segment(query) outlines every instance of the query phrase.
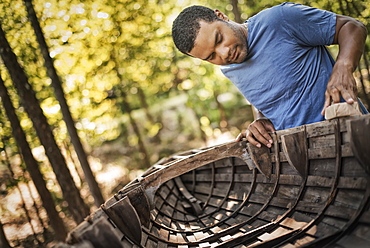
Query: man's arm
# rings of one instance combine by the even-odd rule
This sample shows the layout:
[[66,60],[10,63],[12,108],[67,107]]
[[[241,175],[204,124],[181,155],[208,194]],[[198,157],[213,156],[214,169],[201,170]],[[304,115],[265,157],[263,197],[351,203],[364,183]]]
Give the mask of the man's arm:
[[270,148],[273,141],[272,139],[268,132],[272,132],[276,131],[271,121],[267,118],[258,110],[257,111],[255,121],[254,121],[250,124],[245,132],[246,133],[241,133],[237,136],[236,141],[239,141],[245,138],[253,145],[259,147],[261,147],[261,143]]
[[324,115],[326,108],[332,104],[340,102],[340,95],[347,103],[352,104],[357,98],[357,91],[356,82],[353,76],[353,73],[357,67],[360,59],[364,50],[365,42],[367,34],[367,30],[363,23],[353,18],[341,15],[337,15],[336,24],[336,31],[333,44],[339,44],[339,51],[337,59],[332,71],[332,73],[327,85],[327,89],[325,93],[325,104],[322,113]]

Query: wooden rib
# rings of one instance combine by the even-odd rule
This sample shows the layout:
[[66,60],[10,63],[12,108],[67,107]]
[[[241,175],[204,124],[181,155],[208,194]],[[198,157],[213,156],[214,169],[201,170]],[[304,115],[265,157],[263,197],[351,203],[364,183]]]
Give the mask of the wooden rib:
[[[248,224],[246,222],[242,222],[242,223],[237,224],[228,228],[224,229],[217,233],[215,233],[204,238],[194,242],[190,241],[187,243],[172,243],[171,241],[171,244],[184,245],[188,244],[190,245],[194,245],[198,244],[202,242],[212,242],[220,238],[221,237],[232,233],[239,229],[246,224]],[[254,180],[252,182],[251,189],[245,199],[244,199],[241,207],[243,207],[250,197],[256,186],[256,169],[254,169],[253,172],[253,176]],[[196,229],[196,231],[200,231],[203,232],[209,229],[209,230],[219,225],[224,223],[228,218],[226,218],[212,225],[202,228]],[[194,231],[182,230],[177,230],[169,228],[166,229],[173,232],[180,232],[185,234],[189,234],[194,233]],[[152,235],[150,232],[145,229],[143,229],[146,234],[147,232],[147,235]],[[157,237],[155,238],[164,242],[168,242],[166,240],[162,240],[161,238]],[[234,216],[237,212],[237,210],[230,216],[230,217]]]
[[[79,241],[82,242],[81,247],[91,247],[84,245],[83,240],[88,240],[87,244],[89,244],[93,247],[100,247],[107,246],[121,248],[125,248],[121,242],[122,237],[118,237],[115,233],[114,228],[110,222],[105,218],[99,218],[89,225],[83,232],[79,234]],[[138,246],[141,247],[141,245]],[[75,247],[77,246],[72,246]]]
[[[189,220],[188,221],[188,222],[199,221],[203,218],[207,218],[206,217],[214,214],[215,213],[219,212],[222,207],[222,206],[228,198],[228,196],[231,190],[232,186],[234,182],[233,180],[235,172],[234,171],[234,163],[232,163],[232,172],[231,170],[232,179],[229,184],[229,187],[227,192],[225,195],[224,199],[220,202],[218,207],[214,210],[209,213],[205,214],[193,219]],[[218,222],[212,225],[204,227],[204,228],[197,229],[197,230],[201,231],[212,228],[213,227],[217,225],[222,221],[218,221]],[[172,231],[172,232],[176,232],[178,231],[169,227],[165,227],[166,229]],[[223,223],[228,219],[232,218],[228,216],[221,222]],[[162,225],[161,224],[154,222],[155,223],[158,225]],[[166,214],[164,213],[163,213],[164,215]],[[181,219],[180,221],[182,221]]]
[[[241,243],[247,240],[250,240],[258,236],[264,232],[271,230],[276,226],[276,222],[272,222],[258,228],[234,238],[228,240],[218,245],[214,246],[215,247],[230,247]],[[273,135],[275,144],[274,147],[275,147],[276,161],[275,165],[276,169],[276,178],[273,191],[270,195],[270,196],[262,207],[252,216],[247,220],[242,222],[243,223],[238,224],[240,227],[250,223],[257,218],[260,213],[261,215],[262,211],[264,211],[271,201],[277,190],[278,186],[280,171],[280,163],[278,153],[279,155],[279,147],[277,141],[276,135],[275,133],[271,135]]]
[[[204,204],[203,208],[203,212],[204,211],[210,200],[213,194],[214,187],[215,183],[215,165],[214,163],[210,163],[212,164],[211,169],[212,167],[212,180],[211,182],[209,194],[207,199]],[[195,181],[196,180],[192,181],[195,182]]]
[[193,170],[192,173],[192,179],[193,177],[192,184],[192,188],[191,191],[192,189],[192,194],[194,194],[196,186],[196,170]]
[[283,151],[284,151],[288,161],[289,165],[291,165],[302,177],[306,177],[307,175],[307,166],[308,168],[307,159],[308,161],[307,154],[307,145],[306,132],[304,131],[294,133],[281,136]]
[[102,207],[103,210],[119,229],[121,232],[137,245],[140,246],[142,236],[140,219],[135,209],[132,205],[128,197],[124,197],[112,205],[107,208],[103,204]]
[[[221,244],[214,247],[230,247],[234,245],[241,244],[245,242],[250,241],[256,238],[264,232],[271,232],[271,230],[275,229],[280,226],[279,224],[287,217],[291,215],[297,205],[303,194],[305,186],[307,179],[308,170],[308,166],[305,166],[305,170],[304,174],[305,176],[302,181],[301,186],[295,201],[291,207],[281,216],[276,220],[257,229],[264,231],[260,232],[249,232]],[[280,162],[279,158],[280,158],[278,146],[278,139],[274,137],[275,157],[277,171],[280,166]],[[294,235],[300,231],[298,230],[293,230],[288,232],[282,236],[273,243],[281,242],[283,240]],[[259,245],[269,247],[272,245],[269,240],[262,243],[259,243]],[[306,156],[306,163],[308,163],[308,157]],[[270,199],[269,203],[272,201]]]
[[191,206],[194,213],[197,216],[201,215],[203,212],[201,204],[201,201],[200,201],[191,194],[190,193],[185,186],[180,177],[177,177],[173,179],[178,188],[180,193],[182,194]]
[[335,178],[332,185],[330,194],[325,204],[325,205],[317,215],[315,219],[311,220],[308,224],[293,235],[289,238],[286,239],[277,245],[277,247],[278,247],[291,242],[304,235],[305,235],[308,230],[319,222],[324,216],[325,212],[332,203],[333,202],[338,191],[338,189],[337,184],[338,186],[341,170],[342,165],[341,156],[341,145],[342,141],[341,137],[340,126],[338,119],[336,119],[332,121],[335,132],[335,139],[336,155],[337,153],[336,160],[336,167]]
[[312,242],[303,247],[312,247],[310,248],[318,247],[322,247],[326,245],[335,243],[336,242],[345,235],[351,233],[356,226],[359,220],[364,213],[369,207],[370,203],[370,184],[369,182],[366,191],[359,207],[351,217],[351,218],[343,228],[335,233],[331,235],[315,240]]
[[272,164],[270,156],[269,148],[265,146],[263,146],[259,148],[249,143],[247,143],[249,154],[253,162],[258,170],[265,176],[270,179],[271,176]]
[[159,171],[156,171],[156,173],[150,174],[143,178],[140,183],[146,191],[150,198],[154,197],[154,194],[160,185],[169,180],[176,177],[195,169],[215,161],[232,156],[237,157],[243,158],[244,154],[247,152],[245,148],[246,142],[242,141],[240,142],[232,142],[218,146],[212,147],[206,150],[202,151],[195,155],[191,155],[186,158],[178,160]]
[[[204,239],[201,241],[206,241],[211,242],[215,241],[221,237],[224,236],[228,235],[234,232],[239,229],[243,226],[247,224],[245,220],[242,222],[237,224],[221,230],[217,233],[215,233]],[[233,217],[240,212],[240,211],[245,205],[249,200],[251,196],[253,191],[254,191],[256,186],[256,182],[255,178],[257,173],[256,174],[257,169],[253,169],[253,176],[254,180],[252,181],[251,188],[247,195],[243,201],[240,205],[233,213],[230,217]],[[211,226],[211,228],[213,228],[218,225],[224,223],[228,218],[225,219],[216,224]]]

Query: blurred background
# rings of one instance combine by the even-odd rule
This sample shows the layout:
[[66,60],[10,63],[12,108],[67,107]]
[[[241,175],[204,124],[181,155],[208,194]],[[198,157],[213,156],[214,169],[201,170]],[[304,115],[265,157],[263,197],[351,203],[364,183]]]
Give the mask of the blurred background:
[[[171,36],[172,21],[183,8],[197,4],[220,10],[237,22],[242,22],[260,11],[284,1],[220,0],[173,0],[169,1],[153,0],[80,0],[1,0],[0,5],[1,30],[0,35],[0,139],[0,247],[51,247],[58,240],[63,240],[68,232],[121,188],[139,175],[161,158],[183,151],[227,142],[234,139],[238,133],[244,130],[253,119],[251,107],[234,86],[223,76],[218,67],[181,54],[175,49]],[[297,2],[357,18],[370,28],[370,2],[366,0],[297,1]],[[369,58],[369,40],[359,68],[355,73],[360,97],[366,106],[370,107]],[[328,47],[335,57],[338,48]]]

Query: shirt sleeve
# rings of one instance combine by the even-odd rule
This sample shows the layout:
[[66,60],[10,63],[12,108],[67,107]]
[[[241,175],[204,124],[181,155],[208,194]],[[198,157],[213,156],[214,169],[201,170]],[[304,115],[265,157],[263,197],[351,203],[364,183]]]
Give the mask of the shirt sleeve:
[[297,43],[303,46],[308,46],[331,45],[334,40],[336,25],[336,14],[332,12],[311,7],[299,4],[285,3],[281,5],[282,30],[283,28],[292,38],[296,40]]

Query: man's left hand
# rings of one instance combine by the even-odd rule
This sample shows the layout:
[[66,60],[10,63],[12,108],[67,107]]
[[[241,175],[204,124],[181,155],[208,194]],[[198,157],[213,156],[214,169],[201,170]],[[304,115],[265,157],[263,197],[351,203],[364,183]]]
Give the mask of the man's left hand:
[[349,105],[355,102],[357,98],[357,89],[355,80],[351,69],[348,69],[343,66],[339,64],[335,64],[333,68],[332,74],[329,80],[325,94],[325,102],[324,107],[321,114],[324,115],[327,107],[334,103],[339,103],[341,96]]

